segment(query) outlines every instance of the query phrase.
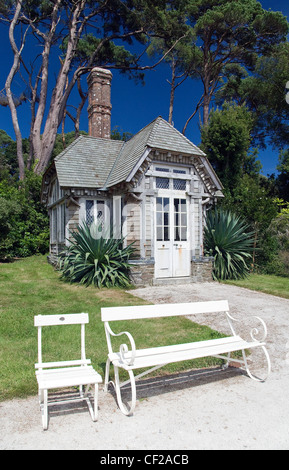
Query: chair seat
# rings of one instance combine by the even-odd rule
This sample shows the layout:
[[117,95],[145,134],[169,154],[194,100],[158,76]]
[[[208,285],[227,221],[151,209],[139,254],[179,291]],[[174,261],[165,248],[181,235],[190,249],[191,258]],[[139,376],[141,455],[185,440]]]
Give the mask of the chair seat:
[[36,376],[38,383],[40,389],[51,389],[65,387],[84,385],[90,384],[101,383],[102,379],[100,375],[94,370],[92,366],[87,366],[85,367],[75,367],[52,369],[42,370],[36,372]]

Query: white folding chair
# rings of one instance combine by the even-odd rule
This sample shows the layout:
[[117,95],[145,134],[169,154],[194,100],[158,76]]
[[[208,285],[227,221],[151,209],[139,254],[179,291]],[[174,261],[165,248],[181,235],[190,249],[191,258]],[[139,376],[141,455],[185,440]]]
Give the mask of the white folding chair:
[[[88,313],[81,313],[79,314],[49,315],[38,315],[34,317],[34,326],[38,327],[38,363],[35,364],[38,386],[40,407],[42,415],[43,430],[48,429],[48,406],[65,403],[86,400],[93,421],[97,421],[98,411],[98,383],[102,382],[101,376],[92,368],[90,359],[86,359],[85,348],[85,324],[89,323]],[[42,327],[58,325],[74,325],[81,324],[81,360],[53,362],[42,362]],[[80,395],[76,397],[63,400],[52,401],[48,401],[48,390],[54,389],[74,387],[79,386]],[[88,395],[89,389],[94,385],[94,405],[93,407]],[[87,387],[83,393],[83,386]],[[57,348],[57,343],[54,347]]]

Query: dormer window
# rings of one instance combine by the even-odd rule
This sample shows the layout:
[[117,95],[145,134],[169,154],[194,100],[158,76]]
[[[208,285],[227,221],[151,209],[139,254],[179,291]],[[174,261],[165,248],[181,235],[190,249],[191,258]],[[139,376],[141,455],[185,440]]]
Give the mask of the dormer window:
[[188,169],[184,168],[179,168],[160,166],[156,166],[152,173],[155,177],[155,185],[156,189],[164,189],[178,191],[187,191],[187,183],[191,178]]

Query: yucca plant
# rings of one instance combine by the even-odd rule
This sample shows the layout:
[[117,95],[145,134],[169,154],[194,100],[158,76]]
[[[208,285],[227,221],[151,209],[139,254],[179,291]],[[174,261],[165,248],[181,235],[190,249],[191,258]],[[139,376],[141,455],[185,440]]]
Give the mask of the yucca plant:
[[222,209],[210,211],[207,215],[206,222],[206,226],[204,232],[204,243],[205,253],[214,257],[213,277],[215,280],[238,279],[245,278],[248,274],[250,270],[250,263],[252,259],[252,255],[254,240],[253,238],[254,232],[250,231],[248,224],[238,216],[228,211]]
[[134,250],[131,244],[123,249],[123,237],[119,240],[102,236],[96,236],[100,234],[99,230],[91,227],[84,223],[82,225],[78,225],[77,230],[71,233],[70,245],[66,251],[60,254],[59,259],[59,269],[61,273],[61,278],[72,283],[79,283],[86,286],[93,285],[99,288],[117,286],[126,287],[130,285],[130,266],[128,261]]

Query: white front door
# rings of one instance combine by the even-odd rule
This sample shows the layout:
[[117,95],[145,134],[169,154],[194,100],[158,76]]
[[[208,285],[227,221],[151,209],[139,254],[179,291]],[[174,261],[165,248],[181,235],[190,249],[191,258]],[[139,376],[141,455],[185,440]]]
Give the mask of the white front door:
[[156,278],[174,277],[190,276],[190,253],[188,231],[188,202],[186,196],[174,195],[164,196],[156,197],[155,206],[156,247],[155,258],[155,274]]

